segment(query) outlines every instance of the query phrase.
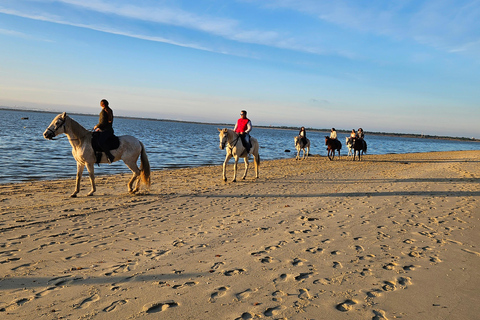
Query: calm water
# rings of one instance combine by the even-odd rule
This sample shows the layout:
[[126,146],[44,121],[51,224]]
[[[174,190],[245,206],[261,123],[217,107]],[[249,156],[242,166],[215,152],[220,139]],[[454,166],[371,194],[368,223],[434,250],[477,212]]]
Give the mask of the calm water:
[[[43,132],[58,113],[14,111],[16,110],[0,110],[0,183],[5,183],[62,178],[74,178],[76,170],[76,163],[71,154],[71,147],[66,137],[57,141],[50,141],[43,138]],[[153,170],[189,167],[222,164],[225,156],[225,151],[219,149],[217,125],[184,123],[165,121],[115,118],[114,127],[117,135],[132,135],[143,141]],[[417,152],[466,150],[480,150],[480,143],[427,139],[375,136],[369,136],[367,130],[365,139],[368,144],[368,154],[408,153]],[[295,157],[293,137],[298,134],[298,130],[264,129],[254,127],[252,135],[259,140],[262,160],[269,160]],[[311,141],[311,154],[327,155],[324,143],[324,136],[330,134],[326,132],[311,132],[306,133]],[[99,167],[95,166],[96,175],[129,172],[128,168],[120,161],[110,165],[104,163]],[[91,129],[98,122],[98,116],[71,115],[71,117],[87,129]],[[346,134],[338,134],[343,146],[341,154],[345,155],[347,151],[344,141]],[[284,152],[289,149],[293,152]]]

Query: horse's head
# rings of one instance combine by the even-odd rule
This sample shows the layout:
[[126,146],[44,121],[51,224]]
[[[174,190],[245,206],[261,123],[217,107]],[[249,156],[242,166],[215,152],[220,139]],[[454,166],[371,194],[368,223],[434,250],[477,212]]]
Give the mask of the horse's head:
[[224,128],[225,129],[218,129],[219,133],[219,137],[220,143],[219,148],[223,150],[225,147],[228,141],[228,129]]
[[60,134],[65,132],[65,124],[67,116],[65,112],[55,117],[51,123],[47,128],[43,134],[44,138],[50,140],[54,137]]
[[295,136],[295,138],[294,136],[295,146],[299,145],[301,140],[301,137],[299,136]]

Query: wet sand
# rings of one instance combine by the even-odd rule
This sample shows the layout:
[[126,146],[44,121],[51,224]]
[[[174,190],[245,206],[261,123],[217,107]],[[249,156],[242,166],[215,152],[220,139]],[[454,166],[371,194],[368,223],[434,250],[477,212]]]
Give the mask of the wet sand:
[[[85,196],[89,190],[88,178],[84,178],[79,198],[68,198],[74,188],[74,171],[71,179],[0,185],[0,319],[424,319],[476,319],[479,313],[480,273],[479,211],[480,189],[480,151],[449,152],[367,156],[360,162],[345,159],[330,161],[323,157],[311,157],[304,161],[289,159],[262,162],[260,169],[260,179],[254,179],[253,169],[244,181],[234,183],[221,181],[221,166],[159,171],[153,172],[151,188],[134,195],[128,194],[126,184],[131,174],[97,177],[97,191],[93,197]],[[226,175],[232,178],[231,164]],[[242,163],[238,174],[244,173]]]

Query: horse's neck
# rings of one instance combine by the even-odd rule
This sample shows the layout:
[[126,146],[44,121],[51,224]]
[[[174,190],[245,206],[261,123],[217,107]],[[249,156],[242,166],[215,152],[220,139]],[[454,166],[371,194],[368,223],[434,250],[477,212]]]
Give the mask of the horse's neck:
[[83,143],[83,138],[89,134],[90,132],[74,120],[70,118],[67,118],[65,126],[65,133],[69,138],[70,143],[74,147]]
[[236,144],[234,143],[238,140],[239,136],[236,132],[230,129],[228,129],[228,136],[227,141],[228,139],[229,144]]

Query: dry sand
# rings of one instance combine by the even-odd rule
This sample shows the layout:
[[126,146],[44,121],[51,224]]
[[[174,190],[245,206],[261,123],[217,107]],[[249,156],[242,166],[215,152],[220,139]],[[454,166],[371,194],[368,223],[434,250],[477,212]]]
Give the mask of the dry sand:
[[[220,166],[154,172],[151,190],[132,196],[125,191],[130,174],[97,177],[97,194],[86,198],[89,187],[87,178],[83,179],[81,192],[78,198],[68,198],[74,187],[73,172],[71,180],[49,181],[0,185],[0,319],[424,319],[479,319],[480,254],[479,239],[480,151],[367,156],[360,162],[312,157],[305,161],[291,159],[263,162],[260,171],[260,179],[254,180],[252,171],[245,181],[223,183]],[[231,164],[227,176],[233,175]]]

